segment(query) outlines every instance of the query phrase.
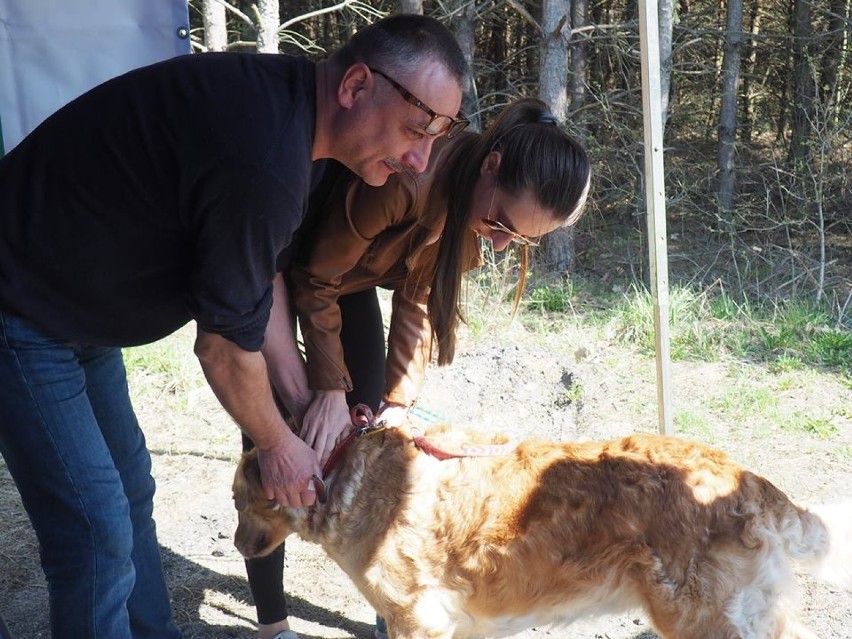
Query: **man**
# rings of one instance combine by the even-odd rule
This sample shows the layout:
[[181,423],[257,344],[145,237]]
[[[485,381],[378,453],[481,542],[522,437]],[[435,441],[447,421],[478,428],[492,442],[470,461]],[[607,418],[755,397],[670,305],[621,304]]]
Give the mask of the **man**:
[[[120,347],[158,340],[192,319],[197,322],[196,354],[217,397],[261,452],[263,481],[271,497],[294,506],[313,504],[310,477],[321,474],[315,453],[288,429],[276,408],[269,382],[270,374],[289,408],[309,403],[297,374],[287,377],[287,363],[299,356],[290,332],[276,329],[264,344],[275,274],[286,262],[288,245],[303,216],[312,184],[312,161],[328,157],[340,161],[371,184],[380,185],[396,170],[424,170],[434,139],[454,126],[466,64],[451,34],[436,21],[420,16],[392,16],[358,32],[342,49],[320,64],[279,55],[217,54],[186,56],[136,70],[97,87],[55,113],[0,161],[0,447],[37,534],[49,590],[53,638],[168,639],[181,636],[171,617],[152,514],[154,488],[148,451],[130,403]],[[276,367],[268,370],[264,353]]]

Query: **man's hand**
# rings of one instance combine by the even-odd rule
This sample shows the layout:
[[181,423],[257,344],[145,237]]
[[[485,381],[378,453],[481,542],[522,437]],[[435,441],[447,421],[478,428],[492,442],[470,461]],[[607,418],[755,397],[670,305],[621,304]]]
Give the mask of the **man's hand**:
[[301,438],[316,451],[321,464],[325,464],[341,436],[346,433],[352,425],[344,389],[325,391],[317,391],[314,399],[307,411],[304,418],[301,431]]
[[280,504],[298,507],[313,504],[316,496],[307,489],[310,478],[321,473],[316,454],[288,428],[274,402],[264,356],[259,352],[246,351],[221,336],[205,332],[199,328],[195,350],[210,385],[223,406],[257,447],[262,481],[269,498],[275,498]]
[[315,488],[311,477],[321,475],[316,453],[305,443],[294,436],[273,447],[264,449],[258,448],[258,459],[262,483],[268,499],[274,499],[277,503],[295,508],[312,506],[316,499]]

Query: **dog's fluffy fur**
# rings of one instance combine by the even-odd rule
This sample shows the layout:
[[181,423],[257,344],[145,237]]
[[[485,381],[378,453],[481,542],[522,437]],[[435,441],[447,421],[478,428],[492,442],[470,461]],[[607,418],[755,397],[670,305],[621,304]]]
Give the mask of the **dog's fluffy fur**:
[[[328,501],[311,509],[276,508],[264,499],[255,454],[247,452],[237,469],[233,489],[239,520],[235,544],[246,557],[268,554],[292,532],[321,545],[387,622],[392,639],[452,639],[507,636],[534,625],[571,622],[580,617],[642,607],[662,637],[689,639],[768,639],[812,637],[796,617],[796,589],[789,557],[809,568],[815,575],[848,589],[852,588],[852,503],[812,512],[796,506],[770,482],[733,464],[722,452],[675,437],[638,435],[606,442],[568,443],[523,442],[505,456],[440,460],[417,449],[407,428],[380,430],[354,440],[329,478]],[[426,432],[431,442],[444,449],[457,448],[463,443],[500,443],[506,441],[440,425]]]

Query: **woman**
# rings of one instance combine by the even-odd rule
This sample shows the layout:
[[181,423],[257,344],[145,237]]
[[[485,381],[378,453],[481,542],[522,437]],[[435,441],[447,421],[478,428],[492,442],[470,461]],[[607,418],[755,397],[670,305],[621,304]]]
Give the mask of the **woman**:
[[[456,344],[455,332],[460,318],[459,299],[463,273],[480,264],[479,237],[491,240],[495,252],[517,244],[521,253],[521,275],[515,302],[516,309],[523,289],[529,247],[537,245],[538,238],[562,226],[574,224],[583,213],[590,182],[590,167],[584,148],[561,130],[543,102],[524,98],[510,105],[484,134],[466,133],[436,141],[424,174],[396,174],[383,187],[371,187],[359,180],[341,180],[330,196],[315,228],[307,233],[305,258],[293,264],[291,290],[305,346],[307,381],[315,396],[304,416],[297,416],[303,439],[317,451],[322,464],[329,457],[339,436],[350,427],[349,406],[361,402],[368,404],[392,425],[399,423],[420,392],[427,365],[436,349],[438,365],[452,363]],[[295,639],[286,622],[286,602],[282,589],[283,546],[268,558],[246,562],[261,624],[259,639]],[[376,286],[393,289],[392,313],[385,355],[385,337]],[[381,622],[375,636],[381,637]]]

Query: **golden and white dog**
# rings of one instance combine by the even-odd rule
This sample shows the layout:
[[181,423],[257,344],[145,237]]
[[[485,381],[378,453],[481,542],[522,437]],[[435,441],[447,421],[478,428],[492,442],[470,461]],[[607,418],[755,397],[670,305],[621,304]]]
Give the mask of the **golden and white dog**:
[[[605,442],[573,443],[522,442],[503,455],[441,459],[418,448],[410,428],[377,430],[353,440],[328,478],[327,502],[310,509],[278,508],[264,499],[255,454],[246,453],[236,473],[233,489],[239,516],[235,545],[247,558],[269,553],[292,532],[320,545],[339,564],[378,613],[386,618],[392,639],[453,639],[508,636],[529,627],[553,623],[567,624],[583,616],[643,608],[662,637],[688,639],[766,639],[813,637],[796,619],[796,591],[790,558],[803,564],[817,576],[848,589],[852,587],[852,504],[811,511],[796,506],[770,482],[736,465],[721,452],[677,437],[638,435]],[[439,425],[424,433],[438,450],[462,450],[466,444],[502,444],[506,440]]]

